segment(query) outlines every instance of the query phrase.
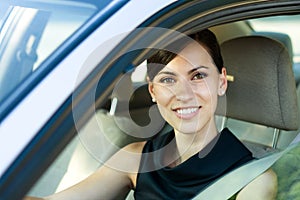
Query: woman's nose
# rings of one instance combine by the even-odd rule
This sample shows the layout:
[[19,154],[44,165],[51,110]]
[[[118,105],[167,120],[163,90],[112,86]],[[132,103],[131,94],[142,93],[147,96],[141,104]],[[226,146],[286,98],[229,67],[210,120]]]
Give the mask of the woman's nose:
[[192,86],[187,80],[183,80],[178,82],[177,81],[176,87],[174,92],[177,100],[182,101],[187,101],[193,99],[194,95],[193,88],[192,90]]

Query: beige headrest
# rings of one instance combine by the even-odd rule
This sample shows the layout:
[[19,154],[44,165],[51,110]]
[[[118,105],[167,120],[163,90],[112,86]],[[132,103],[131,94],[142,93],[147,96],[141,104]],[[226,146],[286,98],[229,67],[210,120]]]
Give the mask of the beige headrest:
[[296,92],[295,81],[289,54],[285,47],[280,43],[267,37],[257,36],[245,36],[227,41],[221,44],[221,49],[224,60],[224,65],[227,69],[227,74],[233,76],[233,82],[229,82],[226,98],[227,104],[226,113],[227,117],[264,125],[271,127],[287,130],[296,130],[298,127],[299,119]]

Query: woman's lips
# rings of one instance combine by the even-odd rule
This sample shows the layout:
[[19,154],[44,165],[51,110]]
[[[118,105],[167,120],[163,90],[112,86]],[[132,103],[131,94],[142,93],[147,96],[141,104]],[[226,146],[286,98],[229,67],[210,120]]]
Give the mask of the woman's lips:
[[197,107],[193,107],[179,108],[173,109],[174,113],[175,111],[176,116],[182,119],[190,119],[194,117],[194,116],[198,114],[198,113],[201,108],[201,106]]

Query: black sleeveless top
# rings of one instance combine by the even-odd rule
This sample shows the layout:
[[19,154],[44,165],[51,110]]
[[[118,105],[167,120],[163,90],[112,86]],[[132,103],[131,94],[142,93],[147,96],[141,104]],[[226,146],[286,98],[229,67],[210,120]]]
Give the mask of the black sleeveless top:
[[136,200],[143,199],[149,200],[186,199],[191,199],[199,193],[215,180],[233,169],[253,159],[251,152],[226,128],[212,141],[204,149],[176,167],[171,168],[167,166],[172,160],[172,155],[174,155],[175,140],[173,131],[167,134],[149,141],[145,145],[143,149],[143,153],[137,178],[137,183],[134,195]]

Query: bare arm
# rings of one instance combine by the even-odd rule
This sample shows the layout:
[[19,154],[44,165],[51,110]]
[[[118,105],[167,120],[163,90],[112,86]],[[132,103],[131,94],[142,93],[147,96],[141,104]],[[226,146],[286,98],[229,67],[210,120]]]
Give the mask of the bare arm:
[[251,199],[260,200],[273,200],[276,198],[277,190],[277,177],[274,171],[270,169],[268,169],[268,170],[259,176],[242,189],[237,196],[236,200],[253,200]]
[[[105,166],[103,166],[98,170],[90,176],[81,182],[63,191],[59,192],[47,197],[42,198],[46,200],[63,200],[68,199],[72,200],[89,199],[116,199],[121,198],[126,196],[130,189],[130,180],[126,174],[110,168]],[[37,200],[41,198],[28,197],[24,200]]]
[[[144,143],[142,142],[128,145],[118,152],[101,167],[95,172],[91,175],[79,183],[65,190],[41,199],[50,200],[63,200],[67,199],[71,200],[92,199],[116,199],[125,198],[130,190],[134,187],[142,150]],[[42,198],[26,197],[25,200],[38,200]]]

